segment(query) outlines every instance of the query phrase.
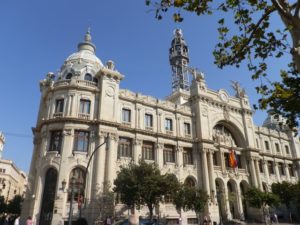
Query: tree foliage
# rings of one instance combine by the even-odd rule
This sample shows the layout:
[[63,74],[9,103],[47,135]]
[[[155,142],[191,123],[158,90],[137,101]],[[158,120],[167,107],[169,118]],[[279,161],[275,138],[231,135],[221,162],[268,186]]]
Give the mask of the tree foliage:
[[284,204],[287,208],[288,209],[289,209],[291,204],[295,197],[295,185],[291,183],[285,181],[281,183],[273,183],[271,187],[272,188],[272,192],[278,196],[280,200],[280,202]]
[[262,207],[264,203],[266,203],[270,206],[276,206],[278,205],[280,200],[279,200],[278,196],[270,192],[263,192],[256,188],[251,188],[245,193],[245,197],[246,201],[250,204],[250,206],[257,208],[261,208]]
[[202,190],[195,187],[190,187],[183,185],[182,184],[180,188],[177,192],[174,197],[174,203],[178,211],[179,210],[183,209],[185,211],[192,210],[196,212],[198,214],[204,210],[205,204],[206,204],[208,200],[208,196],[206,192]]
[[160,171],[156,165],[147,163],[144,161],[140,161],[139,164],[134,164],[133,162],[126,166],[121,167],[120,171],[118,172],[117,177],[114,181],[115,186],[113,190],[121,195],[121,201],[125,204],[131,207],[135,206],[139,207],[143,205],[147,205],[150,214],[150,218],[152,218],[154,206],[161,200],[161,196],[167,194],[174,195],[177,191],[179,187],[179,183],[175,175],[171,174],[166,174],[162,175]]
[[7,208],[7,204],[6,204],[4,196],[0,196],[0,214],[5,212]]
[[13,199],[8,202],[7,207],[7,211],[5,212],[12,214],[16,214],[20,215],[21,213],[22,203],[24,199],[23,198],[21,195],[15,195]]
[[[228,23],[225,17],[219,19],[218,24],[219,40],[213,52],[215,59],[215,64],[220,68],[229,65],[239,67],[244,61],[252,75],[252,79],[260,79],[260,85],[256,87],[257,91],[261,96],[259,103],[260,108],[265,109],[270,106],[275,113],[283,115],[287,120],[287,124],[291,127],[297,127],[300,116],[300,110],[298,106],[300,105],[300,33],[300,0],[146,0],[146,5],[154,8],[156,18],[160,20],[164,14],[169,11],[173,11],[173,18],[175,22],[180,22],[184,19],[180,12],[183,11],[194,13],[199,16],[219,13],[219,15],[230,14],[233,18],[233,24]],[[288,70],[281,70],[281,81],[271,81],[270,74],[268,76],[268,66],[267,59],[272,58],[280,58],[286,55],[291,56],[292,60],[287,65]],[[278,17],[282,22],[284,28],[281,30],[277,24],[272,24],[271,18],[273,15]]]

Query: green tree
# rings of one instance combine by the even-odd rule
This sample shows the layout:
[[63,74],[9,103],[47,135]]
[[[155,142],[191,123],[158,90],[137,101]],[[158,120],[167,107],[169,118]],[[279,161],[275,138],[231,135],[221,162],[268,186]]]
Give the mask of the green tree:
[[295,185],[291,183],[285,181],[281,183],[273,183],[271,187],[272,188],[272,192],[278,196],[280,200],[281,203],[285,205],[288,210],[289,211],[290,211],[290,207],[292,202],[295,198]]
[[262,207],[264,203],[266,203],[270,206],[276,206],[279,204],[279,200],[280,201],[278,196],[270,192],[263,192],[256,188],[250,188],[245,194],[245,198],[247,202],[248,200],[249,205],[255,208],[260,208]]
[[22,203],[24,199],[23,198],[21,195],[15,195],[13,199],[9,201],[9,202],[7,206],[7,213],[16,214],[20,215],[22,206]]
[[181,209],[184,211],[192,210],[196,212],[198,219],[199,222],[200,220],[200,213],[203,212],[205,205],[206,204],[208,200],[208,196],[206,192],[202,190],[195,187],[189,187],[185,185],[181,184],[180,188],[177,192],[174,197],[174,203],[178,211],[181,211]]
[[150,218],[152,219],[154,206],[158,204],[160,200],[162,195],[171,194],[173,196],[179,187],[179,183],[175,175],[169,174],[162,175],[158,167],[154,164],[147,163],[144,161],[140,161],[139,164],[135,164],[132,162],[128,165],[121,168],[117,175],[117,177],[114,181],[114,192],[119,193],[121,197],[122,202],[130,207],[139,207],[146,204],[149,210]]
[[7,208],[7,204],[6,204],[4,196],[0,196],[0,214],[4,213],[5,212]]
[[[168,11],[173,11],[173,18],[175,22],[181,22],[183,18],[179,11],[186,11],[200,15],[209,15],[213,14],[219,17],[218,25],[219,40],[213,52],[215,59],[215,64],[220,68],[229,65],[239,67],[244,61],[252,75],[252,79],[260,79],[260,84],[256,89],[261,95],[259,102],[260,108],[264,109],[271,106],[275,113],[280,114],[287,118],[287,124],[291,127],[297,126],[300,115],[300,78],[300,15],[299,11],[300,7],[300,0],[146,0],[146,5],[155,9],[157,19],[162,19],[162,15]],[[277,82],[271,80],[270,75],[267,75],[268,64],[266,59],[273,58],[280,58],[285,55],[291,56],[291,60],[287,67],[287,71],[281,70],[281,80]],[[271,17],[277,16],[282,22],[282,29],[276,24],[272,24]],[[231,19],[225,21],[225,14],[230,14],[233,18],[233,24]],[[220,17],[217,15],[224,15]]]

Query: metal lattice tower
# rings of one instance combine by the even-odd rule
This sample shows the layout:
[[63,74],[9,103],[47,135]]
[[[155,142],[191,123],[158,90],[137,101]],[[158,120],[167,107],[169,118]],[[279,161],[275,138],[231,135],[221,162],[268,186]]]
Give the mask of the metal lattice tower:
[[174,37],[171,44],[171,48],[169,50],[169,59],[172,71],[172,91],[174,92],[181,89],[184,90],[189,91],[189,87],[190,85],[189,80],[188,69],[187,71],[189,60],[188,51],[188,47],[184,40],[183,35],[181,29],[176,29],[174,32]]

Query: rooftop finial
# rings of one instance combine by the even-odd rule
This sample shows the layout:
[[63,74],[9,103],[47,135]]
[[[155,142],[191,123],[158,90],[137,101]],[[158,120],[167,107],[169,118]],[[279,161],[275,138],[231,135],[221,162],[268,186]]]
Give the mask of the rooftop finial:
[[84,38],[85,42],[91,42],[92,38],[91,35],[91,29],[89,26],[88,28]]

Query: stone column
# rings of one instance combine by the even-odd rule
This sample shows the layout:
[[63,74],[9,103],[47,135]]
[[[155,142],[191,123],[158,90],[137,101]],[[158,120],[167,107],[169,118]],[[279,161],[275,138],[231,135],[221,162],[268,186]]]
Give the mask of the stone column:
[[115,164],[116,164],[117,157],[116,152],[117,154],[118,144],[118,138],[117,134],[110,133],[110,147],[108,151],[107,149],[106,160],[106,166],[105,177],[105,181],[109,183],[110,184],[114,183],[113,182],[114,177],[116,168]]
[[269,183],[269,174],[267,162],[268,161],[264,160],[261,162],[263,163],[263,167],[266,180],[267,184]]
[[259,167],[259,163],[257,158],[254,162],[255,162],[255,167],[257,179],[259,189],[262,190],[263,190],[261,179]]
[[288,165],[285,161],[284,166],[286,177],[288,182],[290,182],[290,176],[288,166]]
[[[236,186],[237,188],[236,192],[237,196],[236,194],[237,200],[237,204],[240,217],[242,215],[244,215],[243,209],[242,198],[241,194],[240,187],[239,185]],[[240,219],[242,219],[241,217]]]
[[277,181],[280,182],[281,180],[281,179],[278,167],[278,163],[275,161],[274,161],[275,175],[276,173]]
[[[209,153],[209,172],[210,176],[209,177],[210,185],[211,193],[213,190],[215,194],[216,193],[215,180],[215,175],[213,161],[213,155],[214,151],[212,150],[210,150]],[[215,197],[216,196],[213,196],[213,200]]]
[[223,174],[226,173],[226,169],[225,160],[223,149],[222,151],[220,147],[219,150],[219,151],[221,162],[221,170]]
[[[106,150],[106,144],[105,144],[101,147],[99,148],[95,154],[94,165],[94,170],[95,176],[94,174],[95,184],[95,189],[98,189],[102,187],[104,182],[104,178],[105,164],[106,151],[111,151],[111,149]],[[99,135],[99,141],[97,142],[95,147],[97,147],[103,143],[104,143],[106,136],[107,138],[107,133],[105,132],[101,132]],[[90,170],[91,172],[91,169]]]
[[176,153],[177,154],[176,159],[176,165],[178,166],[179,170],[179,181],[182,177],[183,161],[183,147],[179,146],[178,147]]
[[258,187],[257,181],[255,168],[254,161],[253,157],[250,157],[250,167],[252,182],[255,187]]
[[135,139],[134,143],[133,154],[133,159],[135,163],[139,163],[138,162],[142,155],[142,140],[138,139]]
[[203,186],[205,191],[207,191],[208,194],[210,194],[209,177],[208,171],[207,156],[207,149],[202,149],[201,155],[202,161],[203,182]]
[[163,165],[164,164],[163,159],[163,152],[164,144],[162,143],[157,143],[156,146],[156,156],[155,154],[156,159],[156,163],[157,163],[159,168],[161,168]]

